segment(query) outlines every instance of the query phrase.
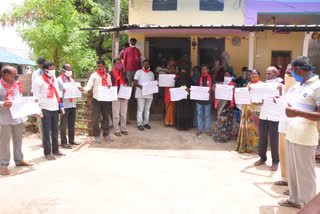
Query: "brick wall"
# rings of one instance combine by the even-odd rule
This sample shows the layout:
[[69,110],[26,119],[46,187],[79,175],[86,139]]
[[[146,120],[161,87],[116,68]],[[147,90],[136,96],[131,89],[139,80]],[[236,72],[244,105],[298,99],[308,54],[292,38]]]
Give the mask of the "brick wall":
[[26,96],[30,96],[31,94],[31,80],[32,74],[21,74],[23,75],[19,75],[19,79],[17,80],[21,81],[22,85],[23,95]]

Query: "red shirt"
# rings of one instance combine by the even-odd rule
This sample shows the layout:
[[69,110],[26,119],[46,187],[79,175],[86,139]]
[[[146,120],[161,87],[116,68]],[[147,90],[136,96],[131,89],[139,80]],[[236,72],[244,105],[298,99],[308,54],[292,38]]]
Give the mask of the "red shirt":
[[130,47],[129,47],[125,49],[124,54],[124,65],[125,71],[136,71],[142,68],[141,63],[141,55],[139,49]]

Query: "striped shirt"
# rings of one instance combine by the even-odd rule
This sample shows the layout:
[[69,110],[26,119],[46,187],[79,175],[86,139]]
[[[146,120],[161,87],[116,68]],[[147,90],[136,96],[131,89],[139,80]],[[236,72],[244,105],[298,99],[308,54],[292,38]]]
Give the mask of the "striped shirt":
[[[317,112],[317,106],[320,106],[320,83],[319,76],[315,75],[303,84],[298,83],[293,86],[294,92],[292,102],[292,108],[307,112]],[[297,144],[308,146],[314,146],[318,145],[318,136],[317,121],[312,121],[304,118],[298,117],[290,119],[287,132],[286,139],[291,142]]]

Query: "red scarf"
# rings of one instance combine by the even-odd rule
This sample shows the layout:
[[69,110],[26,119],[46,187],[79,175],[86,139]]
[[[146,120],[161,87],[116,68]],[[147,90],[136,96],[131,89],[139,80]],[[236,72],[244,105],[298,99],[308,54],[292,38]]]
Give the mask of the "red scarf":
[[118,86],[118,82],[120,79],[120,85],[124,85],[124,83],[125,83],[123,79],[122,73],[120,70],[120,76],[118,72],[114,67],[113,69],[112,72],[113,70],[113,75],[114,75],[116,80],[114,84],[114,86]]
[[[230,102],[230,107],[233,108],[234,108],[235,104],[234,94],[233,92],[233,97],[231,101]],[[215,99],[215,109],[218,109],[218,99]],[[233,83],[232,81],[228,84],[234,86],[234,82]],[[219,83],[222,85],[223,83],[224,82]]]
[[149,70],[145,70],[147,69],[142,68],[143,71],[147,73],[151,71]]
[[252,81],[248,84],[254,84],[259,82],[260,80],[259,78],[258,80]]
[[14,82],[10,87],[4,82],[3,78],[1,78],[1,82],[3,86],[7,89],[7,93],[5,97],[5,101],[10,101],[14,100],[14,90],[17,86],[18,87],[20,95],[21,93],[22,95],[22,87],[21,82],[17,81]]
[[[64,78],[66,77],[70,83],[71,82],[72,82],[70,77],[64,75],[64,74],[63,72],[61,77],[64,83],[65,83],[65,79]],[[72,102],[73,102],[73,98],[69,98],[69,101]]]
[[200,86],[203,86],[203,77],[207,77],[207,82],[206,80],[207,86],[208,87],[210,87],[211,89],[212,81],[210,76],[208,73],[204,75],[202,73],[200,80]]
[[102,70],[97,70],[97,74],[102,78],[102,86],[108,86],[108,84],[107,80],[108,74],[103,70],[105,69],[100,69]]
[[49,80],[45,74],[44,72],[42,75],[43,80],[49,85],[48,89],[47,98],[53,98],[53,95],[54,93],[59,104],[60,102],[61,104],[61,101],[59,97],[58,93],[55,87],[54,86],[54,78],[52,78],[52,84]]

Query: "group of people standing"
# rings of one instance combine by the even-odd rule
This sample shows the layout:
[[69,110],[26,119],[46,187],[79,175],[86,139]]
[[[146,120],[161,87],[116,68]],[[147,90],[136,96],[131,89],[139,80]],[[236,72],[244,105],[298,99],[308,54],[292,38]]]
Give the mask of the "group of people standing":
[[[188,94],[187,99],[171,102],[169,87],[164,89],[165,117],[165,125],[170,126],[175,125],[178,130],[187,130],[193,127],[196,120],[197,131],[195,136],[199,136],[205,133],[213,138],[214,142],[228,142],[232,137],[234,125],[235,112],[239,112],[240,124],[235,150],[239,152],[250,152],[259,153],[260,159],[253,164],[259,166],[265,164],[267,160],[267,147],[269,141],[271,146],[272,160],[271,170],[276,171],[280,162],[283,181],[276,182],[277,185],[288,185],[290,198],[279,205],[301,208],[316,195],[315,152],[319,139],[317,127],[317,123],[320,119],[320,78],[312,72],[313,67],[308,57],[298,57],[289,64],[286,71],[285,80],[279,77],[279,70],[273,66],[266,68],[266,83],[276,83],[280,95],[273,100],[282,99],[287,102],[285,111],[280,118],[267,115],[262,108],[263,103],[253,103],[240,106],[235,103],[234,96],[231,101],[215,99],[214,93],[218,84],[250,88],[257,84],[265,84],[260,79],[260,73],[257,69],[250,70],[244,68],[242,77],[235,80],[233,70],[228,69],[222,71],[219,67],[219,75],[211,75],[208,64],[193,68],[192,73],[185,68],[181,68],[178,73],[175,65],[162,66],[161,73],[175,74],[175,87],[185,87]],[[119,58],[113,60],[112,70],[109,72],[103,60],[99,59],[96,64],[97,68],[96,72],[92,73],[86,86],[77,88],[81,91],[93,91],[93,131],[96,143],[101,143],[100,134],[102,129],[104,139],[108,142],[112,141],[109,131],[109,112],[112,111],[114,135],[118,137],[129,134],[126,129],[128,105],[128,100],[124,99],[112,100],[112,109],[109,101],[99,101],[98,94],[98,87],[103,86],[107,87],[116,86],[119,92],[121,86],[135,86],[134,94],[137,101],[137,128],[141,131],[151,128],[149,121],[150,109],[153,99],[153,95],[142,95],[143,83],[156,80],[159,73],[150,71],[150,60],[141,60],[140,50],[135,47],[137,41],[133,37],[130,41],[130,46],[122,50]],[[71,65],[67,63],[63,65],[60,76],[56,79],[55,64],[42,58],[38,58],[39,69],[32,74],[32,91],[41,109],[39,124],[41,138],[45,157],[49,160],[55,160],[57,156],[63,156],[58,144],[59,117],[60,113],[60,126],[61,146],[68,149],[79,144],[75,140],[76,99],[64,98],[65,89],[63,84],[74,82],[72,78],[73,73]],[[0,98],[0,173],[4,175],[9,174],[8,167],[10,159],[10,149],[9,143],[12,135],[14,147],[14,158],[16,166],[31,166],[32,164],[24,161],[21,149],[24,118],[14,119],[9,112],[14,100],[22,96],[21,83],[17,81],[18,76],[16,68],[9,66],[4,66],[1,71]],[[208,87],[209,101],[194,101],[190,99],[190,89],[192,85]],[[211,114],[213,106],[217,111],[217,118],[215,127],[211,133]],[[102,117],[102,128],[99,127],[100,114]],[[68,138],[65,136],[68,127]]]

